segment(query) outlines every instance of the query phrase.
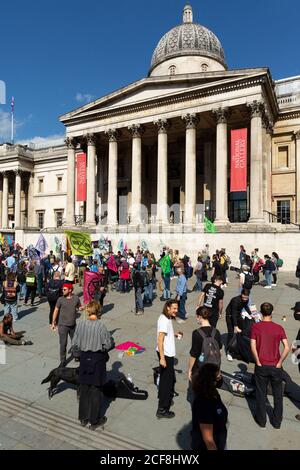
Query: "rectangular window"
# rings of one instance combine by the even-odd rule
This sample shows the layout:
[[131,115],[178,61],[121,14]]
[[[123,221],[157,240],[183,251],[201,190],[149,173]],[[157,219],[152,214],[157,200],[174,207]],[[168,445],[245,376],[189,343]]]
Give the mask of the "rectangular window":
[[57,191],[60,192],[62,191],[62,180],[63,180],[62,176],[58,176],[57,179]]
[[63,211],[55,211],[55,215],[56,225],[57,228],[61,227],[63,224]]
[[278,222],[284,224],[290,224],[291,220],[290,201],[291,200],[280,200],[282,201],[277,201],[277,212]]
[[42,177],[43,178],[39,178],[38,181],[38,191],[39,193],[43,193],[44,191],[44,178]]
[[288,146],[283,146],[278,148],[278,168],[286,168],[289,166],[288,163],[288,150],[289,150]]
[[44,228],[44,212],[38,211],[37,214],[37,223],[39,228],[42,229]]

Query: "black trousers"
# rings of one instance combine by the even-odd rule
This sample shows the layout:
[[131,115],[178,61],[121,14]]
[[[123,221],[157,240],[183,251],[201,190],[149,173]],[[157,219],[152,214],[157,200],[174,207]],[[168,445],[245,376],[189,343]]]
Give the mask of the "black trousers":
[[101,388],[94,385],[81,384],[80,387],[79,413],[79,420],[88,422],[92,425],[96,425],[99,420],[100,420],[101,416],[101,409],[102,395]]
[[259,271],[253,271],[254,283],[259,283],[260,279],[260,275]]
[[260,367],[256,366],[255,369],[256,395],[256,417],[258,422],[262,425],[266,425],[266,411],[267,387],[270,380],[274,399],[273,424],[276,426],[280,426],[283,418],[283,404],[282,369],[279,369],[274,366],[262,366]]
[[[159,401],[159,406],[158,404],[159,409],[165,409],[169,410],[173,396],[176,379],[175,375],[174,366],[174,362],[175,358],[171,357],[165,356],[167,366],[166,368],[160,367],[160,378],[158,395]],[[159,360],[160,358],[159,352],[158,354]]]
[[216,328],[217,326],[217,324],[219,320],[219,314],[214,312],[211,309],[211,314],[209,318],[209,322],[212,327]]
[[28,287],[28,285],[26,289],[25,304],[28,302],[29,296],[31,299],[31,305],[33,305],[35,299],[37,287]]
[[52,325],[53,315],[57,301],[52,302],[48,301],[50,309],[49,316],[49,324]]
[[232,319],[232,317],[226,316],[226,321],[228,333],[227,340],[227,344],[226,353],[229,353],[228,348],[231,341],[234,336],[234,327]]
[[71,340],[72,340],[75,332],[76,325],[72,326],[58,325],[58,329],[60,346],[60,361],[63,362],[66,360],[66,353],[67,349],[68,335],[69,335]]

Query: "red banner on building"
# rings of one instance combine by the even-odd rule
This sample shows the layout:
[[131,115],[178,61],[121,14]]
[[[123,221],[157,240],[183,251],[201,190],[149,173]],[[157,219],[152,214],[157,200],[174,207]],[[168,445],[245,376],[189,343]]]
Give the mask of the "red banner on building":
[[246,128],[245,129],[233,130],[231,132],[231,192],[247,192],[247,142],[248,132]]
[[77,155],[77,202],[85,202],[87,198],[87,157],[85,153],[82,153]]

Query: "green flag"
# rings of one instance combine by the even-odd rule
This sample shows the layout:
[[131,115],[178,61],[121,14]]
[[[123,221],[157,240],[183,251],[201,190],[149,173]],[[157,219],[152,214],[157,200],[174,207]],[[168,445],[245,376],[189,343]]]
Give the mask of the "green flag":
[[164,274],[169,274],[171,272],[171,268],[170,257],[171,256],[167,255],[165,257],[161,259],[159,263],[161,267],[163,275]]
[[217,231],[216,227],[213,222],[211,222],[206,216],[204,219],[205,228],[205,232],[210,233],[217,233]]
[[67,235],[72,252],[74,255],[87,256],[91,256],[93,253],[92,244],[90,234],[80,232],[66,231],[65,232],[66,236]]

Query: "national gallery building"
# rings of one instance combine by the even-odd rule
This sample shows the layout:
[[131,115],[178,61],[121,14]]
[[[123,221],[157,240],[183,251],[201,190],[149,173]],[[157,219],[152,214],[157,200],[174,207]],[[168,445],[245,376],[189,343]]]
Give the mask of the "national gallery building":
[[79,227],[94,234],[117,231],[116,240],[123,234],[142,232],[145,240],[150,232],[159,234],[167,244],[168,239],[160,234],[170,231],[180,233],[186,229],[191,236],[203,227],[204,216],[215,222],[218,232],[215,236],[216,245],[238,248],[237,244],[250,243],[270,249],[270,236],[273,240],[272,251],[285,244],[298,246],[300,221],[300,76],[274,81],[269,68],[228,69],[223,48],[216,34],[194,21],[192,7],[186,4],[181,23],[162,37],[154,51],[147,77],[66,114],[59,118],[66,128],[66,141],[42,148],[4,144],[0,148],[0,197],[2,233],[12,231],[24,243],[41,229],[48,233],[61,233],[65,227]]

